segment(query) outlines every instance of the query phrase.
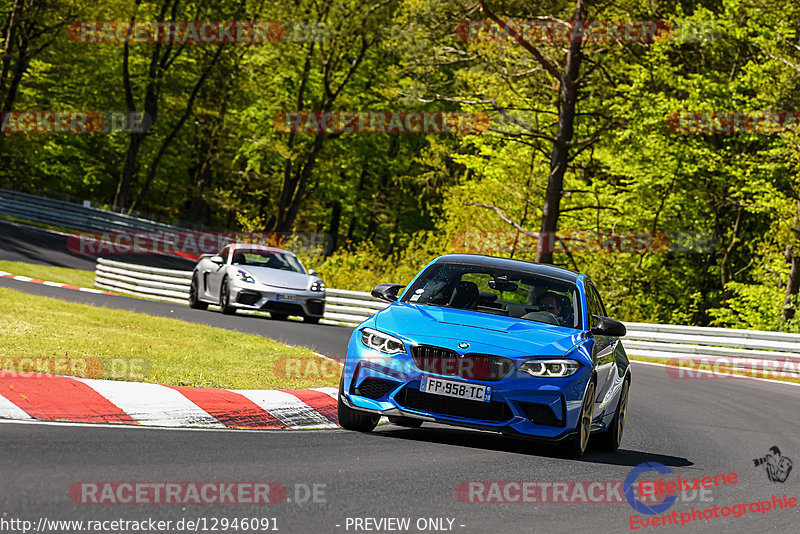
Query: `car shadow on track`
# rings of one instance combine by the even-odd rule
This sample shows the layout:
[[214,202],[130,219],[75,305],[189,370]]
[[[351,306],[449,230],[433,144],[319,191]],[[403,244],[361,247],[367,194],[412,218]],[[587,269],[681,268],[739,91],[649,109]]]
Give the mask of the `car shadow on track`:
[[[383,438],[401,439],[455,446],[536,456],[544,456],[567,459],[557,444],[514,438],[490,432],[458,429],[440,426],[417,429],[407,429],[388,424],[371,434]],[[594,449],[591,440],[589,447],[580,461],[590,463],[626,466],[634,466],[647,462],[655,462],[672,467],[683,467],[695,464],[686,458],[669,455],[620,448],[614,453]]]

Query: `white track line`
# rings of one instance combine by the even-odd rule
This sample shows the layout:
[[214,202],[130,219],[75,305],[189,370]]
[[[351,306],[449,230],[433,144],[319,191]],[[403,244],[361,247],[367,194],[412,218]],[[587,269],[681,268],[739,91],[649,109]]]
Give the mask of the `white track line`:
[[207,432],[258,433],[270,433],[293,434],[299,432],[311,432],[313,433],[328,432],[339,427],[308,429],[300,429],[290,432],[283,429],[247,429],[223,428],[187,427],[188,428],[134,425],[119,423],[89,423],[37,420],[33,419],[19,420],[4,419],[0,418],[0,425],[5,424],[46,425],[52,426],[96,428],[148,431]]

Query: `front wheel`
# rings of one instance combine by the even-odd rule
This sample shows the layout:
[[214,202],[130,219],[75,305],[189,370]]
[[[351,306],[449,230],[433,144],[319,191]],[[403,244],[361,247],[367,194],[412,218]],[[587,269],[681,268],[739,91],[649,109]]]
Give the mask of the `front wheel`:
[[208,304],[199,300],[199,284],[197,275],[195,274],[192,279],[190,287],[189,296],[189,304],[190,308],[204,310],[208,308]]
[[221,287],[220,296],[220,304],[221,313],[225,315],[234,315],[236,312],[235,308],[230,306],[230,294],[228,282],[228,278],[225,278],[222,283]]
[[568,455],[575,459],[579,459],[584,453],[587,447],[591,431],[593,416],[594,399],[596,386],[593,380],[589,382],[582,405],[576,430],[576,435],[567,442],[567,447],[566,451]]
[[623,434],[626,416],[629,390],[629,380],[624,381],[620,394],[620,398],[613,418],[609,429],[598,437],[597,443],[602,449],[613,452],[617,450],[621,442]]
[[338,399],[338,421],[340,426],[347,430],[362,432],[371,432],[377,425],[381,416],[352,409],[343,402],[343,377],[341,378]]

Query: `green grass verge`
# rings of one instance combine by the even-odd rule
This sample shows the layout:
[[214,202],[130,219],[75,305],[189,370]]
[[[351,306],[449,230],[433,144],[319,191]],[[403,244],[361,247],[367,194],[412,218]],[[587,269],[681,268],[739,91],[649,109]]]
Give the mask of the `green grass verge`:
[[94,287],[94,272],[85,270],[58,267],[10,261],[0,261],[0,270],[8,272],[12,274],[26,276],[43,280],[73,285],[81,287]]
[[284,345],[268,338],[138,313],[97,307],[30,295],[12,290],[0,289],[0,369],[30,372],[35,361],[43,372],[108,379],[131,380],[171,385],[247,389],[288,389],[337,385],[341,367],[334,362],[318,357],[309,349]]
[[[754,373],[749,371],[723,367],[714,370],[713,365],[698,365],[691,367],[692,372],[697,371],[706,371],[744,377],[751,377],[762,378],[779,381],[795,383],[800,383],[800,378],[774,376],[770,373],[763,371]],[[675,360],[659,358],[643,357],[628,357],[633,361],[638,361],[662,364],[674,364]]]

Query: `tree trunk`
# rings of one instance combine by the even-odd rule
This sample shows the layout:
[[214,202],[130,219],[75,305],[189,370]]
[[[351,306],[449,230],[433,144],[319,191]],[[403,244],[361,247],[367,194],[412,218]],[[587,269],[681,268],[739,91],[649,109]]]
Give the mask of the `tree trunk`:
[[[787,282],[782,318],[786,321],[793,319],[795,315],[795,308],[792,302],[800,290],[800,259],[794,246],[788,245],[785,253],[786,259],[791,265],[789,276]],[[794,229],[800,233],[800,201],[798,201],[796,214],[794,218]]]
[[[558,129],[551,156],[550,167],[537,248],[536,262],[553,264],[553,252],[560,213],[560,207],[565,173],[568,164],[569,146],[574,134],[575,111],[578,94],[578,80],[582,55],[582,37],[571,41],[567,54],[565,73],[562,79],[560,91]],[[577,0],[574,21],[584,21],[583,0]]]
[[791,265],[789,276],[787,283],[785,295],[784,306],[782,316],[785,321],[793,319],[795,315],[795,309],[792,303],[793,297],[798,294],[800,287],[800,256],[797,255],[792,247],[788,247],[786,253],[787,260]]
[[220,44],[209,63],[202,72],[191,92],[183,112],[173,128],[163,140],[156,155],[150,165],[147,174],[145,181],[137,197],[132,203],[129,211],[132,212],[140,206],[144,199],[155,176],[161,160],[183,126],[194,110],[194,103],[200,90],[203,86],[209,75],[218,61],[223,50],[224,45]]
[[329,233],[331,236],[331,246],[328,251],[329,255],[336,251],[338,244],[338,237],[341,221],[342,205],[339,200],[336,200],[331,203],[331,217],[329,225]]
[[131,132],[129,136],[129,143],[126,151],[121,175],[115,195],[112,209],[119,211],[123,210],[127,203],[127,199],[131,184],[138,171],[138,154],[145,138],[146,133]]

